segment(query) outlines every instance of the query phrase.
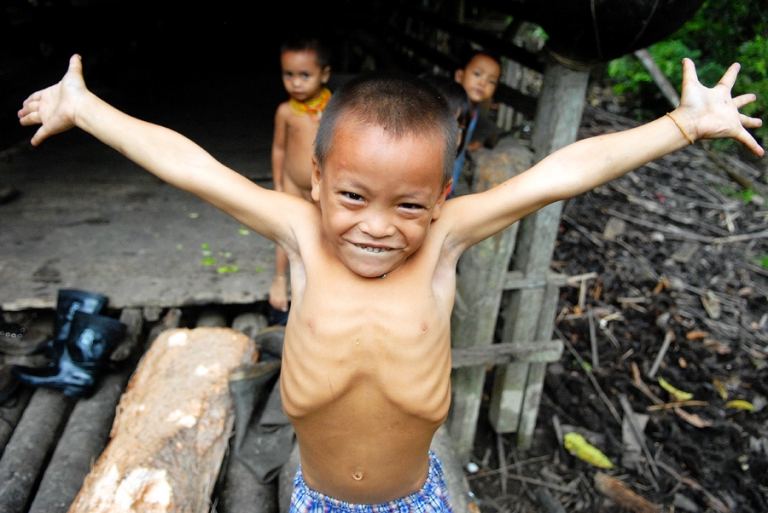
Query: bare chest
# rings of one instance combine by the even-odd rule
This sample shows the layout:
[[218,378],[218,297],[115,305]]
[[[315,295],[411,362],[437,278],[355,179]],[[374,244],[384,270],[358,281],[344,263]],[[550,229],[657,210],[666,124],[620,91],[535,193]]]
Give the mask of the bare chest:
[[444,417],[450,386],[450,309],[426,287],[384,280],[348,283],[322,279],[314,283],[308,282],[300,304],[292,314],[291,325],[287,331],[283,362],[283,384],[287,408],[296,416],[308,414],[332,402],[349,402],[352,409],[371,404],[386,405],[422,418]]

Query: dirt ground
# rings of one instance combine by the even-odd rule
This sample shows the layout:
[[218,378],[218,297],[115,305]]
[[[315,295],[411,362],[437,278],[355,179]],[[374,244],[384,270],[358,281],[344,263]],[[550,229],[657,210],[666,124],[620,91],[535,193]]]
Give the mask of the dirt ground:
[[[526,451],[515,448],[515,434],[497,435],[486,425],[479,427],[473,461],[479,469],[467,477],[483,512],[585,511],[594,512],[652,511],[721,512],[768,512],[768,261],[768,209],[759,194],[753,195],[733,180],[737,170],[758,189],[766,180],[753,159],[730,153],[713,158],[700,142],[566,203],[551,267],[568,275],[590,275],[580,286],[563,289],[554,332],[567,346],[560,361],[549,365],[533,447]],[[567,432],[578,432],[608,457],[615,467],[601,469],[569,453],[560,442]],[[600,109],[587,109],[579,137],[626,128],[634,122]],[[648,419],[644,429],[645,449],[627,449],[633,438],[621,424],[628,418],[621,399],[638,420]],[[662,380],[691,397],[678,400],[661,386]],[[545,495],[562,508],[544,506]],[[493,382],[490,368],[487,383]]]

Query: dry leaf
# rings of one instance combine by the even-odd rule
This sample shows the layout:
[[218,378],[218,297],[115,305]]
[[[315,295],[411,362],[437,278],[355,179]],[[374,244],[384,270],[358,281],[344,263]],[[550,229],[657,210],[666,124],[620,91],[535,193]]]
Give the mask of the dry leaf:
[[710,426],[712,423],[703,419],[697,415],[689,413],[682,409],[677,406],[674,410],[678,416],[693,426],[701,428]]
[[706,347],[712,348],[717,354],[723,355],[730,354],[732,351],[730,347],[714,340],[710,339],[705,339],[702,344]]
[[712,291],[707,291],[706,295],[702,296],[701,299],[703,306],[710,318],[717,320],[721,317],[721,307],[720,302]]
[[686,339],[689,340],[698,340],[706,338],[708,336],[708,332],[697,330],[693,330],[686,333]]
[[637,494],[621,481],[613,477],[607,475],[601,472],[597,472],[594,478],[595,488],[620,506],[636,513],[660,513],[659,507]]
[[713,384],[722,399],[725,400],[728,398],[728,393],[726,385],[719,380],[715,378],[714,380],[713,378]]

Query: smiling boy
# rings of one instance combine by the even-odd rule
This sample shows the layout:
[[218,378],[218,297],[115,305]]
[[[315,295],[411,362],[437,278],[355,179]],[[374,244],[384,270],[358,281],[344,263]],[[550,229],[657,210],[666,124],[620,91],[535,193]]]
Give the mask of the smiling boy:
[[450,402],[450,318],[455,293],[456,263],[463,251],[546,204],[582,193],[700,138],[733,137],[760,156],[764,151],[744,128],[761,126],[760,120],[740,115],[737,109],[755,100],[754,95],[729,97],[739,66],[732,66],[713,90],[699,85],[692,61],[685,59],[682,105],[668,116],[634,129],[579,141],[547,157],[531,169],[486,192],[445,201],[453,165],[458,126],[446,103],[418,78],[370,74],[351,81],[333,95],[317,133],[312,178],[312,204],[296,197],[262,188],[218,162],[194,143],[173,131],[135,119],[110,106],[85,89],[80,58],[74,55],[61,83],[29,96],[19,114],[22,125],[43,124],[31,140],[35,146],[51,135],[79,126],[169,183],[197,195],[284,248],[289,258],[294,298],[285,334],[281,379],[283,406],[297,433],[301,462],[294,485],[291,511],[451,511],[439,460],[428,451],[433,435],[446,418]]

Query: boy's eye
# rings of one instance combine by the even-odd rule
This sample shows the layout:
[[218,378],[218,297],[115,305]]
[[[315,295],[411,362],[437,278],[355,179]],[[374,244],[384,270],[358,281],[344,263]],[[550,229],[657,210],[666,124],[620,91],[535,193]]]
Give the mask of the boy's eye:
[[400,205],[400,206],[405,209],[412,210],[416,210],[425,208],[420,205],[412,203],[404,203]]
[[350,192],[344,192],[343,195],[349,199],[355,201],[362,201],[363,197],[358,194]]
[[302,73],[301,76],[305,80],[310,78],[310,74],[308,73]]

